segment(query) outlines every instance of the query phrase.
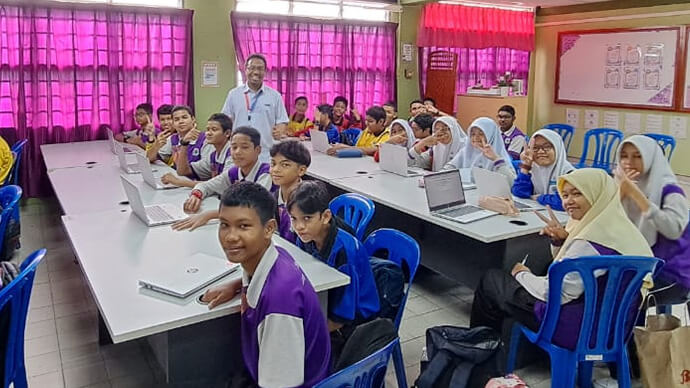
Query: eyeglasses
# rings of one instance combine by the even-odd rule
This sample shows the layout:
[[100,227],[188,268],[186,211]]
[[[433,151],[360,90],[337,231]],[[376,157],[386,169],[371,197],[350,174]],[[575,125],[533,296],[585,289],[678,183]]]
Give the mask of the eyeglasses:
[[554,148],[554,147],[550,145],[547,145],[537,146],[536,145],[531,147],[533,152],[536,153],[540,152],[541,151],[547,153],[553,150]]
[[266,69],[265,67],[261,66],[251,66],[246,68],[247,71],[265,71]]
[[499,115],[501,114],[497,115],[497,118],[500,119],[510,119],[514,116],[510,115]]

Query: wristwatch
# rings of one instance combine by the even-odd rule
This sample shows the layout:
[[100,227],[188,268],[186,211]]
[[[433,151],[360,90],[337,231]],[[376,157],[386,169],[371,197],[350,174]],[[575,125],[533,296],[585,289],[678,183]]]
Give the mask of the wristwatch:
[[189,146],[190,144],[190,142],[189,141],[181,140],[179,141],[179,145],[184,146]]

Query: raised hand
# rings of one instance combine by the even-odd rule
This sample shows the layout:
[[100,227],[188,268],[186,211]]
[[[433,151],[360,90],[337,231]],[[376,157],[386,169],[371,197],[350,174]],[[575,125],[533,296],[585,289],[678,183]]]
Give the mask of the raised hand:
[[200,134],[200,131],[195,127],[191,130],[185,135],[183,140],[187,142],[189,142],[196,141],[198,138]]
[[166,144],[167,140],[171,135],[172,137],[172,133],[163,131],[159,134],[156,139],[156,145],[158,148],[162,147]]
[[532,152],[533,139],[530,139],[530,142],[528,146],[524,148],[521,154],[520,155],[520,159],[523,164],[527,167],[531,167],[533,162],[533,150]]
[[545,235],[549,236],[553,240],[562,241],[568,238],[568,233],[558,220],[556,216],[548,204],[546,207],[549,214],[549,218],[545,217],[538,210],[533,212],[547,225],[540,231],[540,235]]
[[493,161],[497,160],[499,158],[498,156],[491,145],[485,142],[482,142],[482,146],[480,150],[485,157],[490,160]]
[[356,107],[353,106],[351,110],[351,114],[353,119],[355,119],[355,121],[359,121],[361,120],[361,116],[356,108]]

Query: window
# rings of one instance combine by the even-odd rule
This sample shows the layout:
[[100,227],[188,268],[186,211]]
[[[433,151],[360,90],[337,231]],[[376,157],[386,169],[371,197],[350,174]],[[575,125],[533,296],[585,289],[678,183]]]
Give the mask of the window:
[[159,7],[163,7],[182,8],[182,0],[54,0],[62,2],[83,3],[99,3],[119,5],[129,5],[142,6]]
[[389,21],[391,11],[399,11],[400,6],[383,3],[349,1],[343,0],[324,0],[320,1],[308,0],[294,1],[296,0],[237,0],[236,11],[240,12],[276,14],[303,17],[307,17],[329,19],[342,19],[376,21]]

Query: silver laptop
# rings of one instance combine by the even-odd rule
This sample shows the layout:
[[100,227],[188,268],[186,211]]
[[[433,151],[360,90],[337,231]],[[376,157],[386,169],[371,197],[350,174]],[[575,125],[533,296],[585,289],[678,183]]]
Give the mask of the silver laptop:
[[118,143],[115,143],[114,146],[118,160],[121,170],[128,174],[136,174],[140,172],[138,165],[138,163],[128,164],[125,153],[124,154],[123,146]]
[[218,257],[214,257],[203,253],[197,253],[191,256],[171,258],[166,261],[166,266],[165,271],[158,271],[144,276],[139,281],[139,286],[159,292],[181,298],[185,298],[191,295],[210,284],[234,272],[239,268],[239,264],[230,262],[224,259]]
[[325,153],[330,147],[328,140],[328,137],[326,132],[319,131],[319,130],[314,129],[310,131],[311,142],[313,150],[318,152]]
[[121,175],[120,177],[128,200],[133,213],[143,221],[148,227],[170,224],[188,217],[183,211],[181,205],[176,206],[171,204],[161,204],[144,206],[139,190],[136,185],[131,182]]
[[[505,198],[513,198],[510,185],[507,177],[502,174],[485,169],[476,167],[471,170],[477,186],[479,196],[495,196]],[[532,204],[527,203],[514,200],[514,203],[517,209],[521,211],[529,211],[543,209],[545,209],[536,203]]]
[[[119,143],[114,139],[114,135],[111,129],[107,128],[107,134],[109,143],[109,147],[112,153],[115,154],[116,152],[115,145]],[[130,153],[135,151],[129,147],[120,144],[120,145],[123,149],[125,153]]]
[[379,146],[379,153],[380,167],[382,170],[406,177],[411,177],[424,175],[426,171],[417,167],[408,167],[408,161],[410,158],[408,151],[405,147],[393,144],[384,143]]
[[153,173],[153,169],[147,157],[142,154],[138,153],[136,154],[137,164],[138,168],[142,175],[143,180],[150,186],[158,190],[167,189],[173,189],[179,187],[171,184],[164,184],[160,182],[160,178],[155,177]]
[[446,170],[440,172],[429,174],[424,176],[424,180],[426,195],[430,213],[435,216],[461,223],[467,223],[479,220],[496,214],[498,213],[492,211],[483,209],[477,206],[467,204],[459,170]]

